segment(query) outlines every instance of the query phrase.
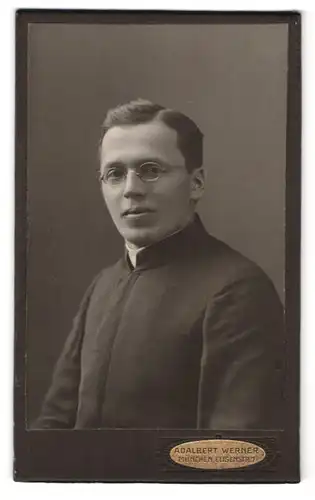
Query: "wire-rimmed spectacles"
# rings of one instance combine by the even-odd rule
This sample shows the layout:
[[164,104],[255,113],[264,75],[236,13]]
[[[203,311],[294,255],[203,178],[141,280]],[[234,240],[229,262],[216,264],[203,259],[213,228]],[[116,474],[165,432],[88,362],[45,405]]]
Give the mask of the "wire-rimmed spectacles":
[[156,162],[150,161],[141,164],[133,168],[129,168],[123,165],[116,165],[111,167],[107,170],[100,176],[100,180],[105,183],[115,185],[125,181],[129,170],[134,171],[137,176],[144,182],[153,182],[158,180],[166,171],[165,167],[162,166]]

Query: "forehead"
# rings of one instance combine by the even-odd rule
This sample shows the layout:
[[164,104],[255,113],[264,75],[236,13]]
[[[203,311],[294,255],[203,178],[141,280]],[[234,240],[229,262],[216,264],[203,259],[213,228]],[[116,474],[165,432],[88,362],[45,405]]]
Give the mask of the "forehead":
[[106,133],[101,144],[101,160],[102,166],[112,162],[135,163],[143,160],[154,159],[159,159],[164,162],[171,164],[178,165],[184,164],[184,158],[177,144],[177,132],[161,122],[154,121],[149,123],[132,125],[115,126]]

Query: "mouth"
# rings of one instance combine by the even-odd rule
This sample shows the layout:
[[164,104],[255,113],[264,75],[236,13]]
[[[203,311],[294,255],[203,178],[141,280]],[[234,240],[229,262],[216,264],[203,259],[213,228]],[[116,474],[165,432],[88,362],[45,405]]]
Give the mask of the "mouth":
[[133,207],[135,208],[130,208],[122,212],[122,217],[130,218],[134,218],[141,217],[148,214],[153,213],[153,210],[149,208],[143,207]]

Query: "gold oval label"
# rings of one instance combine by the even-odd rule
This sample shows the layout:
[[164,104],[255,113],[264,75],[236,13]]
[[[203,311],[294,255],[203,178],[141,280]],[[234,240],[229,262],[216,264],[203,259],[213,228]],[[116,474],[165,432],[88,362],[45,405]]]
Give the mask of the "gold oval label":
[[181,443],[173,447],[170,451],[170,456],[172,460],[178,464],[193,468],[204,469],[233,469],[245,467],[261,462],[266,456],[264,449],[254,444],[245,441],[217,439],[204,440]]

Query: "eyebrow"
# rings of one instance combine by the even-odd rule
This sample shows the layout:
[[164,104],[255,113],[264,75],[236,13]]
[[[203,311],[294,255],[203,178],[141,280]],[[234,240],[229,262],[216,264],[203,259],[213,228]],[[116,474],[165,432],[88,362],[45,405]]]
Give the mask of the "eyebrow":
[[127,166],[122,162],[118,161],[114,161],[112,162],[106,163],[102,166],[102,170],[109,170],[111,168],[119,167],[123,167]]
[[[156,157],[145,157],[135,162],[136,165],[140,165],[144,163],[153,162],[161,165],[162,166],[167,166],[167,163],[160,158]],[[122,161],[116,160],[118,161],[114,161],[106,163],[102,166],[102,171],[108,170],[111,168],[122,167],[126,167],[126,163]]]

